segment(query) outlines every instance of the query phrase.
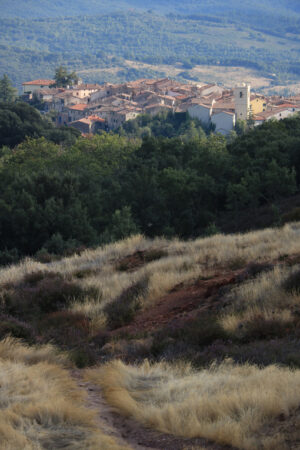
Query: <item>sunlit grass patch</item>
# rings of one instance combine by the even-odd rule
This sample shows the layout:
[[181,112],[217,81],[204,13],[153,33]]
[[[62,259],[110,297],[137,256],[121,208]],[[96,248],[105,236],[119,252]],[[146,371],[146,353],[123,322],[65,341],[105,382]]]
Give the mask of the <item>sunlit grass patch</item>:
[[30,450],[63,448],[79,450],[83,449],[96,450],[121,450],[122,447],[98,428],[95,419],[95,412],[84,407],[85,395],[72,379],[70,374],[64,367],[68,364],[67,357],[57,352],[52,346],[36,347],[28,347],[13,339],[7,339],[0,342],[0,450]]
[[164,363],[151,365],[147,362],[139,366],[128,366],[119,361],[114,361],[101,368],[88,370],[86,377],[101,386],[108,402],[124,415],[133,417],[144,425],[160,431],[190,438],[203,437],[224,444],[232,445],[242,449],[284,449],[282,438],[278,434],[272,438],[264,438],[260,431],[264,425],[272,423],[281,413],[285,418],[300,405],[300,372],[278,367],[273,365],[265,368],[248,365],[234,365],[229,361],[216,365],[204,370],[195,371],[186,365],[180,364],[176,366]]

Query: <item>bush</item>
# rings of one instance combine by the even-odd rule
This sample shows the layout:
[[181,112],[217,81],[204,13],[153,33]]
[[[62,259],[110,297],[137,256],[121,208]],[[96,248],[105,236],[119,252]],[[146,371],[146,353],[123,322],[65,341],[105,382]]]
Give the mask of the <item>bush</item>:
[[228,357],[233,359],[237,363],[242,364],[246,363],[262,365],[265,366],[273,364],[280,364],[292,367],[300,367],[299,340],[287,338],[280,339],[276,338],[271,340],[257,341],[251,342],[243,344],[239,343],[215,343],[205,349],[202,353],[197,355],[197,357],[200,361],[200,363],[205,360],[208,362],[221,361]]
[[91,343],[93,343],[94,344],[96,348],[102,348],[109,340],[109,336],[110,338],[109,332],[108,332],[104,330],[100,330],[102,331],[98,331],[96,335],[92,337]]
[[250,277],[255,277],[261,274],[262,273],[270,271],[274,269],[274,265],[272,264],[264,263],[252,262],[247,265],[246,270],[248,273]]
[[46,278],[51,279],[61,279],[63,278],[61,274],[56,272],[38,271],[36,272],[31,272],[26,274],[23,279],[23,283],[25,283],[25,285],[29,285],[33,286],[37,285],[40,281]]
[[154,250],[150,250],[144,253],[144,258],[145,262],[149,262],[153,261],[158,260],[164,257],[167,257],[168,255],[167,251],[166,251],[162,249],[152,249]]
[[276,317],[265,318],[263,315],[256,315],[251,321],[247,321],[240,324],[239,328],[236,333],[232,336],[233,339],[237,339],[238,341],[247,343],[256,340],[266,340],[275,338],[279,338],[285,336],[293,325],[293,320],[292,318],[289,324],[285,321],[280,320],[280,318]]
[[40,249],[35,255],[35,260],[43,264],[46,264],[51,262],[56,261],[61,258],[57,255],[55,255],[50,253],[44,248]]
[[115,329],[126,325],[133,320],[135,316],[137,311],[141,308],[142,301],[142,297],[146,294],[148,287],[148,278],[143,278],[135,284],[130,287],[126,290],[117,298],[112,302],[107,305],[104,309],[104,311],[107,317],[107,321],[108,325],[111,329]]
[[33,343],[35,340],[35,334],[32,327],[26,323],[9,316],[1,315],[0,318],[0,340],[9,335],[13,336],[13,337],[22,339],[29,343]]
[[22,317],[30,316],[30,317],[39,315],[42,313],[49,313],[64,309],[74,300],[81,301],[87,296],[96,297],[98,290],[93,288],[83,288],[78,284],[62,278],[61,274],[40,271],[26,275],[21,285],[13,289],[2,292],[2,300],[7,311],[11,314],[16,314]]
[[77,279],[82,279],[87,278],[96,274],[98,272],[94,269],[80,269],[73,273],[74,277],[79,278]]
[[228,336],[219,323],[216,316],[209,313],[204,313],[202,316],[189,322],[180,328],[175,328],[170,327],[159,331],[154,335],[154,337],[151,349],[151,354],[155,357],[161,356],[169,358],[173,353],[174,358],[182,351],[182,358],[185,354],[188,359],[188,354],[195,354],[199,349],[211,344],[216,341],[225,340]]
[[[211,344],[214,341],[227,338],[227,335],[219,323],[218,318],[214,315],[208,313],[203,315],[197,319],[189,323],[183,328],[179,332],[179,336],[183,336],[181,337],[190,344],[200,347]],[[174,336],[177,335],[176,331]]]
[[77,348],[73,350],[70,354],[70,358],[73,363],[79,368],[83,368],[96,364],[96,356],[94,352],[87,346]]
[[245,258],[237,256],[233,258],[227,262],[228,266],[231,270],[237,270],[243,268],[246,264],[247,263]]
[[87,335],[89,332],[89,320],[84,314],[76,312],[68,311],[59,311],[50,314],[44,318],[41,324],[44,329],[53,328],[57,329],[61,328],[65,329],[68,328],[75,328],[83,330]]
[[70,311],[59,311],[48,315],[39,322],[39,327],[40,331],[43,335],[43,338],[49,341],[54,342],[69,349],[79,346],[86,345],[90,332],[89,319],[85,316],[83,314]]
[[15,249],[0,251],[0,266],[3,265],[7,265],[16,263],[19,261],[20,257],[18,250],[14,248]]
[[286,213],[281,216],[282,223],[284,223],[300,221],[300,207],[297,207]]
[[242,282],[249,278],[253,278],[261,274],[262,273],[270,271],[274,269],[274,265],[272,264],[264,263],[252,262],[248,264],[243,272],[237,276],[237,280],[238,282]]
[[300,270],[298,270],[292,273],[283,281],[282,286],[285,291],[291,293],[300,293]]

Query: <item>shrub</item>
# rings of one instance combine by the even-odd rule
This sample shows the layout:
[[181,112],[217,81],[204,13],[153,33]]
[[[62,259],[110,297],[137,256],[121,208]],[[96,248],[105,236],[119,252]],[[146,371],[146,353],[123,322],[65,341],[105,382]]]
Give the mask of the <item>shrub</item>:
[[116,270],[121,272],[125,272],[130,271],[128,270],[132,267],[131,266],[129,262],[124,260],[125,261],[121,261],[116,267]]
[[293,324],[293,320],[292,317],[289,323],[282,320],[278,316],[265,318],[263,315],[258,314],[250,320],[240,324],[240,325],[236,333],[231,337],[236,339],[241,342],[250,342],[256,340],[264,340],[283,337],[287,334],[287,332]]
[[135,316],[136,312],[141,308],[142,301],[142,297],[146,294],[148,287],[148,278],[142,278],[141,280],[134,284],[123,292],[120,296],[110,303],[106,305],[104,309],[107,319],[108,326],[113,329],[121,327],[131,322]]
[[90,347],[86,345],[86,346],[78,348],[75,349],[71,351],[70,356],[71,361],[79,368],[83,368],[96,364],[96,356],[95,354]]
[[158,260],[164,257],[167,257],[168,255],[167,251],[166,251],[162,249],[155,249],[147,251],[144,254],[144,258],[145,262],[149,262],[153,261]]
[[20,256],[18,251],[15,247],[14,249],[8,250],[7,249],[2,251],[0,251],[0,266],[5,265],[13,264],[18,262],[20,258]]
[[89,319],[84,315],[80,313],[69,311],[58,311],[60,312],[55,312],[48,315],[41,320],[38,325],[40,332],[43,336],[44,340],[56,343],[68,349],[74,349],[74,347],[78,347],[85,346],[88,340],[90,332],[90,326]]
[[274,269],[274,265],[272,264],[265,263],[251,262],[246,266],[245,270],[241,273],[236,278],[238,282],[242,282],[249,278],[253,278],[265,272],[270,271]]
[[110,338],[109,332],[108,332],[104,330],[99,330],[96,335],[94,335],[91,341],[92,344],[95,345],[96,348],[102,348],[109,340],[109,336]]
[[38,272],[27,275],[24,280],[25,283],[15,288],[2,293],[2,301],[5,305],[6,310],[11,314],[23,316],[35,316],[44,313],[51,313],[67,307],[72,300],[82,301],[85,296],[95,297],[99,291],[94,288],[83,288],[78,284],[68,280],[63,279],[60,274],[49,272]]
[[33,343],[35,340],[35,334],[32,327],[26,323],[12,317],[4,315],[0,315],[0,339],[2,339],[8,335],[17,338],[23,339],[29,343]]
[[80,269],[73,273],[74,276],[79,279],[83,279],[94,275],[98,272],[97,271],[93,269]]
[[240,269],[246,265],[246,259],[242,257],[237,256],[233,258],[229,260],[228,260],[227,264],[230,269],[232,270],[236,270]]
[[282,215],[281,218],[282,222],[285,223],[291,222],[300,221],[300,207],[295,207],[297,208],[294,208],[290,211],[289,212]]
[[296,270],[298,271],[293,272],[283,281],[282,286],[285,291],[291,293],[295,292],[296,293],[300,293],[300,270]]
[[31,272],[26,274],[23,279],[23,283],[28,284],[34,286],[39,283],[39,282],[45,278],[51,279],[52,278],[58,278],[62,279],[63,278],[61,274],[56,272],[38,271],[36,272]]
[[206,347],[202,353],[196,356],[201,360],[200,363],[204,360],[208,362],[217,361],[221,361],[229,357],[238,363],[244,363],[249,362],[252,364],[256,364],[266,366],[273,364],[280,364],[292,367],[300,367],[299,340],[291,339],[287,337],[280,339],[276,338],[274,339],[261,341],[255,340],[257,341],[242,344],[240,343],[215,343],[208,347]]
[[274,269],[274,265],[272,264],[264,263],[252,262],[247,265],[246,270],[248,273],[250,277],[255,277],[261,274],[262,273],[270,271]]
[[64,280],[60,278],[45,278],[38,283],[38,288],[35,296],[35,300],[37,301],[41,311],[45,313],[53,312],[68,306],[72,299],[80,300],[84,297],[85,291],[78,285],[72,282]]
[[174,356],[181,354],[181,359],[185,354],[188,359],[188,353],[193,354],[199,349],[211,344],[216,341],[227,339],[227,334],[220,325],[216,317],[209,313],[205,313],[200,317],[189,322],[179,328],[175,328],[171,327],[158,331],[154,336],[151,350],[151,354],[155,357],[161,356],[170,358],[170,354]]
[[221,326],[218,321],[216,316],[209,313],[206,313],[186,325],[178,332],[175,331],[174,336],[176,338],[179,332],[179,336],[190,344],[200,347],[208,345],[217,340],[224,339],[227,337],[227,334]]
[[61,257],[57,255],[49,253],[45,248],[42,248],[42,249],[35,253],[35,260],[43,264],[51,263],[51,262],[59,260]]
[[80,329],[87,334],[89,333],[89,319],[83,314],[78,312],[66,311],[59,311],[50,314],[43,319],[41,323],[42,328],[46,329],[51,328],[59,329],[62,328],[64,329],[69,328],[75,328]]

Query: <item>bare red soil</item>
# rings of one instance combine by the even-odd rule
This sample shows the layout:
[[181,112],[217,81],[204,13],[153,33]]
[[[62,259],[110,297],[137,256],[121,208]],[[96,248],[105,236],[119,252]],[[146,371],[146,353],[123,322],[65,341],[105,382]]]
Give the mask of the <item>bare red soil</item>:
[[[224,295],[226,288],[230,289],[235,284],[244,281],[253,275],[253,267],[258,269],[260,264],[252,263],[241,269],[235,270],[220,269],[210,279],[199,279],[188,285],[182,283],[173,288],[171,292],[164,296],[147,308],[138,312],[135,318],[131,324],[110,332],[112,336],[126,334],[135,335],[141,332],[150,331],[154,331],[160,328],[170,325],[179,327],[195,318],[200,314],[212,310],[216,311],[221,309],[226,305],[228,301]],[[271,268],[276,265],[284,263],[286,265],[294,265],[300,263],[300,255],[296,254],[291,256],[283,255],[277,260],[261,264],[261,271],[269,266]],[[123,259],[122,262],[126,261],[131,272],[137,269],[145,264],[145,256],[143,252],[138,252]]]
[[245,271],[239,270],[219,273],[209,280],[197,280],[193,285],[187,286],[180,284],[174,288],[171,292],[164,296],[150,308],[143,310],[138,314],[130,325],[120,328],[111,333],[115,336],[123,333],[134,334],[144,331],[152,331],[170,324],[174,325],[176,324],[181,325],[189,321],[202,312],[220,309],[226,301],[222,296],[218,295],[221,288],[232,285],[237,282],[238,278]]

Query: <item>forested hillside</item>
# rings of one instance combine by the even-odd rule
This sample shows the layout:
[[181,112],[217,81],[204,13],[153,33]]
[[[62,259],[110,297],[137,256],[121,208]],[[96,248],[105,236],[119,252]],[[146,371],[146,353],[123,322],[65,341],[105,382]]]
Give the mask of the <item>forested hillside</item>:
[[[236,2],[231,1],[225,8],[217,1],[208,7],[206,2],[199,4],[190,2],[184,11],[180,8],[169,8],[169,4],[165,4],[164,15],[155,7],[153,11],[131,10],[109,12],[103,7],[90,16],[90,9],[85,12],[81,9],[78,17],[70,12],[77,11],[75,2],[73,6],[64,9],[63,16],[33,19],[35,8],[23,7],[19,4],[15,11],[32,11],[32,15],[25,14],[25,19],[17,14],[5,16],[6,6],[0,20],[0,75],[6,72],[19,88],[24,79],[51,77],[55,69],[61,62],[74,70],[100,68],[121,67],[120,73],[111,73],[110,81],[118,81],[146,76],[160,76],[159,69],[155,72],[129,70],[124,59],[149,63],[175,65],[181,62],[183,75],[185,70],[197,65],[209,64],[225,66],[239,66],[256,69],[260,74],[269,76],[279,83],[299,79],[300,75],[299,57],[300,51],[299,39],[300,17],[298,13],[291,14],[291,10],[286,6],[271,9],[265,2],[255,10],[247,4],[242,7],[235,8]],[[103,79],[96,80],[87,74],[87,81],[107,81]],[[91,8],[93,2],[85,2]],[[48,7],[50,17],[53,9]]]
[[[229,210],[233,218],[244,209],[255,209],[262,205],[271,205],[279,199],[297,193],[300,183],[300,164],[298,150],[300,139],[300,117],[289,119],[277,123],[269,122],[241,136],[228,141],[222,136],[206,134],[200,124],[183,114],[157,117],[153,119],[144,117],[118,131],[123,135],[104,134],[89,139],[77,138],[70,132],[49,129],[42,120],[35,128],[31,128],[33,113],[29,107],[19,104],[3,115],[0,125],[2,135],[7,137],[2,142],[0,165],[1,215],[0,226],[1,258],[4,263],[41,250],[54,254],[60,254],[84,246],[93,246],[123,238],[133,233],[141,232],[148,236],[178,236],[185,238],[216,232],[215,223]],[[18,133],[9,139],[9,127],[15,127]],[[274,211],[274,222],[281,222],[280,211]],[[26,134],[33,137],[22,142]]]

